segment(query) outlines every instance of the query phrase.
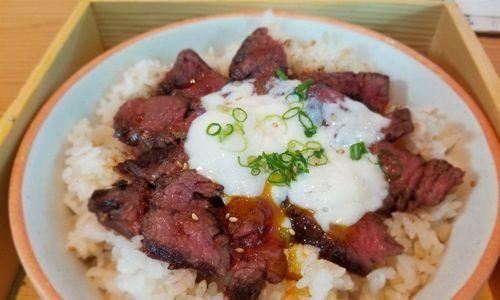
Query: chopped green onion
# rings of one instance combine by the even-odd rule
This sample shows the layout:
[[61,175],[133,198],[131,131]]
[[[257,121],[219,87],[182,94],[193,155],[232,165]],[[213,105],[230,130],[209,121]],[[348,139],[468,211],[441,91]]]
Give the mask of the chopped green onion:
[[309,141],[304,145],[308,148],[318,150],[322,149],[322,147],[320,143],[316,141]]
[[270,174],[268,178],[268,182],[274,184],[278,185],[282,185],[287,183],[286,179],[283,175],[281,170],[277,169]]
[[[379,161],[379,165],[382,170],[384,173],[387,179],[392,180],[396,180],[400,178],[402,174],[403,170],[403,166],[399,158],[395,154],[390,151],[386,149],[383,149],[378,155]],[[396,166],[386,165],[382,162],[385,158],[392,159],[390,160],[394,161]]]
[[276,74],[279,79],[285,81],[283,80],[288,80],[288,78],[285,72],[279,68],[276,69]]
[[307,158],[307,161],[309,165],[317,166],[324,165],[329,161],[324,153],[324,149],[320,149],[322,150],[313,151],[315,152]]
[[304,131],[305,136],[308,137],[312,137],[315,133],[316,135],[317,130],[317,127],[315,126],[311,128],[306,128]]
[[287,147],[288,151],[295,151],[299,149],[299,147],[302,147],[302,149],[305,145],[300,142],[296,140],[292,140],[288,143]]
[[[241,158],[239,155],[237,159],[239,164],[239,165],[243,167],[249,167],[249,164],[246,164],[246,165],[241,162]],[[249,161],[249,158],[248,159]]]
[[218,135],[221,131],[222,128],[220,124],[216,123],[212,123],[207,126],[206,133],[209,135],[214,136]]
[[360,142],[350,146],[349,150],[350,156],[351,159],[356,161],[362,159],[360,158],[364,155],[362,154],[368,153],[365,146],[364,142]]
[[308,89],[314,84],[314,81],[311,79],[307,79],[296,87],[295,92],[299,97],[301,100],[305,100]]
[[225,128],[224,129],[224,135],[227,136],[231,135],[233,133],[234,129],[233,125],[231,124],[226,124]]
[[251,170],[251,174],[254,176],[256,176],[260,174],[261,172],[262,171],[258,168],[252,168]]
[[[277,114],[272,114],[264,117],[258,121],[257,122],[255,126],[255,128],[262,126],[262,124],[270,120],[275,119],[281,123],[283,124],[285,132],[286,131],[288,131],[288,126],[286,122],[281,118],[283,117]],[[275,127],[277,127],[276,125]]]
[[280,154],[280,158],[283,162],[288,163],[292,161],[293,157],[292,155],[287,152],[285,152]]
[[238,122],[243,122],[247,119],[247,115],[246,111],[238,107],[233,109],[232,114],[233,118]]
[[234,125],[234,130],[242,135],[246,134],[245,133],[243,126],[244,125],[240,122],[236,122]]
[[296,116],[301,110],[301,108],[297,107],[293,107],[289,109],[284,113],[283,112],[282,118],[285,120],[290,119]]
[[241,166],[250,168],[251,175],[256,176],[263,172],[268,173],[267,181],[271,184],[281,186],[290,186],[290,183],[295,180],[299,174],[305,173],[309,173],[309,166],[318,166],[326,164],[328,161],[325,151],[317,141],[308,141],[305,145],[296,140],[291,140],[288,144],[288,149],[281,153],[263,153],[257,156],[248,156],[246,165],[238,156],[238,162]]
[[310,118],[304,111],[300,111],[299,114],[299,120],[302,125],[306,128],[313,128],[311,127],[315,126]]
[[307,137],[311,137],[316,133],[317,129],[317,128],[313,123],[309,116],[303,111],[300,111],[298,115],[299,116],[299,120],[300,122],[303,126],[305,128],[304,133],[306,136]]

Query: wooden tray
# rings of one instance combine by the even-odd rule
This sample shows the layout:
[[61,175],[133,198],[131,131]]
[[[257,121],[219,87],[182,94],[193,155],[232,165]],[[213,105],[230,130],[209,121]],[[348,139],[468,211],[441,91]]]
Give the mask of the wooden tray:
[[7,222],[7,187],[12,162],[16,148],[28,124],[41,105],[62,82],[84,64],[107,49],[133,36],[155,27],[190,18],[217,13],[261,9],[286,10],[335,18],[367,27],[397,39],[425,55],[445,69],[475,98],[489,117],[496,130],[500,134],[500,81],[477,39],[455,4],[451,1],[351,0],[319,0],[309,1],[291,0],[248,1],[202,0],[195,1],[161,0],[140,1],[128,0],[81,0],[21,90],[18,96],[0,120],[0,200],[0,241],[3,247],[0,253],[0,263],[3,272],[0,288],[0,298],[6,295],[19,269],[19,264],[14,254]]

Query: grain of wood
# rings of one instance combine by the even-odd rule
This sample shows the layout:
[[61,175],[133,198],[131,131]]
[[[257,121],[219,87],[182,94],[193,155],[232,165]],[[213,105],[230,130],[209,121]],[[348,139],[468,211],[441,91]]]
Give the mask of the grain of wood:
[[500,35],[496,36],[479,36],[479,40],[495,68],[498,75],[500,75]]
[[[72,9],[76,4],[77,0],[2,0],[0,4],[0,116],[12,101],[29,74]],[[500,38],[490,37],[481,37],[480,40],[498,72],[500,73]],[[29,280],[25,278],[15,299],[22,300],[31,300],[40,299]],[[115,20],[106,16],[113,13],[105,10],[100,12],[100,21],[111,28]],[[496,275],[489,284],[493,289],[493,294],[500,297],[500,287],[494,278],[499,278],[500,268],[498,265]],[[8,239],[7,224],[2,224],[0,234],[0,240],[3,244]],[[487,289],[483,289],[479,299],[491,299],[491,295]],[[415,45],[424,47],[429,41],[425,39],[419,42],[417,33],[415,41]],[[110,36],[112,45],[121,40],[126,36]],[[9,277],[2,274],[0,284],[0,291],[2,283],[9,282]],[[375,20],[366,24],[374,27],[383,26]],[[6,220],[5,211],[0,211],[1,215],[0,220]],[[427,27],[416,24],[415,28],[420,28],[425,31]],[[394,35],[398,35],[398,31],[394,29]],[[7,271],[2,264],[2,272]],[[0,299],[6,298],[0,293]],[[0,252],[0,258],[4,255]],[[12,256],[14,253],[6,253]],[[339,17],[344,16],[339,13]],[[0,209],[5,207],[0,205]]]

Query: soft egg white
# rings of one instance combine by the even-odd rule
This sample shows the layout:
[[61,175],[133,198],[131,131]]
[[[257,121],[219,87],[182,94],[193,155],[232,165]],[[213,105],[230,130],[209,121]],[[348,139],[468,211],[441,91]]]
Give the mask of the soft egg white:
[[[270,82],[270,92],[266,95],[256,95],[252,79],[241,82],[230,82],[221,91],[202,97],[202,104],[206,112],[194,120],[189,130],[184,146],[189,158],[189,165],[199,173],[224,186],[224,194],[254,197],[262,194],[269,174],[252,175],[249,168],[241,166],[238,159],[245,165],[248,157],[273,152],[280,153],[286,151],[289,141],[294,140],[304,143],[313,140],[321,143],[326,152],[328,163],[322,166],[309,166],[309,173],[300,174],[289,186],[272,186],[272,197],[278,204],[287,198],[294,204],[311,210],[322,227],[327,230],[330,224],[352,225],[366,212],[375,210],[380,207],[387,193],[387,183],[380,168],[371,161],[367,155],[358,161],[351,160],[346,150],[343,154],[337,153],[339,147],[345,149],[355,142],[364,141],[368,145],[382,139],[381,129],[388,125],[389,120],[371,111],[361,103],[345,98],[341,107],[337,104],[318,104],[315,111],[307,111],[312,118],[319,118],[329,126],[319,126],[317,134],[308,139],[304,134],[304,129],[297,117],[285,121],[280,118],[293,105],[286,98],[300,82],[296,80],[279,81],[275,80]],[[206,130],[210,123],[218,123],[224,128],[225,124],[236,123],[231,114],[234,108],[242,108],[247,114],[247,118],[243,123],[244,135],[235,132],[221,142],[218,137],[207,135]]]

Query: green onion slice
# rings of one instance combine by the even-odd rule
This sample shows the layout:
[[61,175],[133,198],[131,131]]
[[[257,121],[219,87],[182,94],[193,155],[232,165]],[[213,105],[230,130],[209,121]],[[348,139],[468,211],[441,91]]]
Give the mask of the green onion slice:
[[223,132],[225,136],[228,136],[232,134],[234,130],[234,128],[232,124],[226,124],[224,130],[224,132]]
[[296,87],[296,93],[299,97],[301,100],[305,100],[308,89],[314,84],[314,81],[312,79],[308,79],[306,80]]
[[298,115],[299,115],[299,120],[300,122],[303,126],[305,128],[304,133],[306,136],[307,137],[311,137],[317,132],[317,128],[313,123],[309,116],[303,111],[300,111]]
[[280,158],[284,163],[288,163],[292,161],[293,157],[290,153],[286,152],[280,154]]
[[[395,180],[399,179],[402,175],[403,170],[403,166],[399,158],[395,154],[385,148],[378,153],[379,163],[380,167],[386,176],[389,180]],[[383,159],[389,159],[389,160],[394,162],[395,166],[390,166],[394,164],[386,164],[388,165],[383,164]]]
[[234,108],[232,111],[232,115],[235,120],[239,122],[243,122],[247,119],[247,115],[246,111],[241,108],[237,107],[239,108]]
[[277,68],[275,74],[276,72],[276,74],[279,79],[285,81],[283,80],[288,80],[288,78],[285,72],[279,68]]
[[249,167],[249,166],[248,162],[247,164],[243,164],[241,160],[241,158],[242,157],[238,156],[237,160],[240,166],[245,167]]
[[206,133],[209,135],[214,136],[218,135],[221,131],[222,128],[220,124],[218,123],[212,123],[207,126]]
[[258,168],[252,168],[251,170],[251,174],[254,176],[256,176],[260,174],[261,172],[262,171]]
[[364,154],[368,153],[365,146],[364,142],[358,142],[360,143],[352,144],[349,149],[350,157],[350,158],[355,161],[360,160],[363,155]]
[[304,144],[296,140],[292,140],[288,143],[287,148],[290,151],[296,151],[300,149],[304,148]]
[[[319,166],[324,165],[329,161],[324,153],[314,153],[314,154],[308,157],[307,160],[308,164],[314,166]],[[322,150],[321,152],[323,152]]]
[[299,114],[299,120],[303,127],[307,129],[307,128],[311,128],[315,126],[310,118],[304,111],[301,111],[297,114]]
[[280,185],[286,184],[287,180],[286,179],[283,175],[281,171],[282,170],[276,169],[270,174],[268,178],[268,182],[273,184]]
[[292,118],[299,114],[299,113],[301,110],[301,108],[297,107],[293,107],[287,110],[287,111],[283,113],[282,118],[285,120],[291,119]]
[[322,149],[322,147],[320,143],[316,141],[309,141],[304,145],[308,148],[318,150]]

